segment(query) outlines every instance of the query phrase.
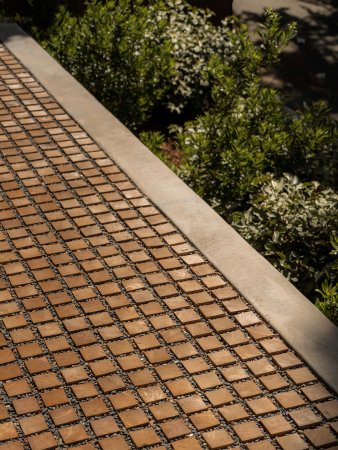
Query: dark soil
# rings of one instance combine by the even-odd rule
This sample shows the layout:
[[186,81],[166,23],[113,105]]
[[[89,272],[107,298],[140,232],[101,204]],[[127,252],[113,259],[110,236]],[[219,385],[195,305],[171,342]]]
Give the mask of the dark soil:
[[[295,20],[298,26],[298,35],[283,54],[280,63],[274,67],[270,74],[264,77],[265,82],[282,90],[288,106],[294,109],[301,107],[303,103],[318,100],[324,101],[331,110],[334,117],[338,120],[338,0],[294,0],[301,5],[305,17],[300,18],[290,14],[289,9],[285,7],[275,9],[282,15],[286,23]],[[251,11],[242,11],[240,15],[241,21],[251,24],[262,21],[262,15]],[[316,12],[313,11],[316,6]]]

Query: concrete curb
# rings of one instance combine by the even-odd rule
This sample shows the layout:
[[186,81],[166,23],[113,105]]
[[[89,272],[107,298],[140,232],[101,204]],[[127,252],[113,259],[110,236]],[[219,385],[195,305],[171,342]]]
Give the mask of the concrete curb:
[[31,38],[15,24],[1,24],[0,29],[0,38],[8,48],[21,62],[44,86],[66,110],[91,136],[151,200],[188,238],[275,329],[332,389],[338,392],[338,329],[325,317],[291,284],[244,240],[202,200],[157,158],[126,128]]

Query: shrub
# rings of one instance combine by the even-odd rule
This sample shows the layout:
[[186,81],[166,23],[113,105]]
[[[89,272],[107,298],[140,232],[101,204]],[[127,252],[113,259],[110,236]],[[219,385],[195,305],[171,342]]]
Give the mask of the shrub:
[[338,326],[338,281],[336,284],[330,283],[326,280],[322,284],[321,289],[316,290],[320,293],[321,298],[317,299],[315,304],[321,312],[327,316],[334,324]]
[[311,105],[305,105],[302,111],[298,115],[293,117],[288,129],[289,139],[287,150],[277,162],[276,167],[280,172],[291,171],[303,180],[318,180],[324,185],[337,189],[338,185],[338,161],[337,142],[338,134],[337,123],[330,114],[329,109],[324,105],[320,103],[315,103]]
[[[263,42],[262,47],[254,45],[245,26],[233,24],[235,28],[228,32],[229,46],[233,49],[230,58],[224,60],[215,54],[208,65],[208,78],[212,92],[212,105],[207,112],[186,124],[177,135],[178,145],[184,153],[184,164],[181,170],[181,175],[189,185],[225,217],[232,211],[243,207],[251,194],[265,181],[267,171],[271,170],[271,164],[282,151],[283,145],[287,138],[285,130],[281,126],[285,116],[281,101],[274,90],[261,87],[259,75],[262,66],[278,57],[278,52],[275,47],[266,43],[272,33],[267,24],[265,31],[261,30]],[[293,33],[293,27],[290,26],[285,33],[284,40],[285,45]],[[277,16],[271,16],[277,20]]]
[[144,131],[140,133],[140,139],[157,157],[163,161],[163,162],[168,163],[168,159],[167,161],[166,156],[163,152],[162,154],[161,148],[163,145],[166,139],[163,133],[162,133],[158,131],[146,132],[148,131]]
[[[270,90],[257,90],[241,106],[241,99],[237,98],[229,107],[224,108],[224,111],[213,109],[184,126],[183,130],[177,134],[178,147],[183,151],[184,163],[180,169],[181,177],[202,197],[226,219],[232,211],[245,208],[250,196],[254,194],[266,179],[268,171],[272,170],[273,153],[278,153],[285,138],[283,131],[278,126],[279,117],[278,100]],[[225,80],[230,83],[226,88],[227,92],[235,92],[235,88],[230,86],[232,80]],[[225,96],[231,102],[230,96]],[[276,119],[269,120],[272,116]]]
[[338,236],[334,235],[331,240],[332,249],[331,253],[335,258],[335,260],[331,267],[331,270],[329,274],[327,279],[321,284],[321,289],[317,289],[317,292],[321,295],[316,300],[315,304],[330,320],[338,326]]
[[[181,113],[187,108],[193,112],[201,112],[207,105],[209,89],[209,84],[206,74],[209,61],[212,55],[217,54],[223,59],[227,59],[232,51],[228,36],[229,29],[231,22],[226,21],[217,27],[212,24],[210,20],[212,13],[203,9],[192,8],[185,0],[167,0],[160,8],[156,17],[158,21],[167,23],[164,32],[166,37],[170,43],[170,50],[174,63],[175,72],[170,81],[170,89],[166,96],[164,104],[171,112]],[[158,1],[154,3],[156,9]]]
[[264,184],[258,195],[252,202],[252,206],[243,213],[233,214],[232,223],[242,236],[247,240],[306,295],[313,297],[314,289],[318,287],[326,275],[329,275],[332,271],[333,258],[330,254],[330,237],[338,227],[338,194],[330,189],[324,189],[316,182],[301,183],[295,176],[285,175],[279,179],[272,178]]
[[88,2],[84,14],[79,17],[73,17],[66,9],[61,9],[56,18],[50,39],[44,42],[46,49],[61,62],[64,67],[92,92],[96,97],[122,121],[134,131],[149,118],[151,113],[169,88],[169,81],[173,73],[170,46],[164,34],[166,23],[157,18],[160,4],[151,8],[146,7],[142,3],[129,0],[110,0],[105,3]]
[[128,0],[110,0],[105,3],[94,1],[88,3],[82,16],[74,17],[63,7],[57,15],[49,39],[44,41],[44,47],[104,104],[128,126],[135,130],[147,121],[156,107],[161,106],[173,113],[181,113],[186,108],[192,111],[201,111],[206,104],[208,80],[203,75],[211,56],[216,53],[224,59],[230,50],[226,36],[228,29],[227,25],[216,27],[209,21],[211,13],[193,8],[183,0],[153,1],[146,7],[141,0],[134,2]]
[[285,170],[298,176],[304,181],[316,179],[331,186],[336,178],[332,173],[334,165],[330,165],[336,153],[334,142],[337,136],[337,128],[334,120],[329,118],[327,110],[319,103],[306,107],[302,113],[294,114],[286,111],[279,95],[274,89],[263,87],[260,82],[260,74],[262,69],[277,59],[282,47],[294,35],[294,26],[289,26],[283,34],[279,29],[279,20],[276,14],[268,11],[265,26],[260,29],[261,45],[255,45],[250,38],[246,27],[242,25],[228,33],[228,39],[233,51],[229,60],[222,60],[218,55],[212,58],[209,65],[209,80],[212,91],[212,105],[207,112],[186,124],[177,135],[177,142],[184,155],[184,165],[180,168],[180,172],[185,181],[226,219],[232,211],[246,209],[247,202],[258,191],[271,172],[281,176]]

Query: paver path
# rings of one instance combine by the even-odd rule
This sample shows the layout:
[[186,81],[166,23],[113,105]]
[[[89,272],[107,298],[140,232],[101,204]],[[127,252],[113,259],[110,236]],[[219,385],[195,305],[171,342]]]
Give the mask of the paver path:
[[310,448],[337,448],[338,402],[332,393],[283,341],[193,247],[188,241],[96,144],[7,50],[1,45],[0,117],[2,129],[0,137],[0,309],[1,323],[0,346],[0,447],[4,449],[49,449],[53,448],[104,449],[151,448],[155,449],[195,450],[199,449],[298,450]]

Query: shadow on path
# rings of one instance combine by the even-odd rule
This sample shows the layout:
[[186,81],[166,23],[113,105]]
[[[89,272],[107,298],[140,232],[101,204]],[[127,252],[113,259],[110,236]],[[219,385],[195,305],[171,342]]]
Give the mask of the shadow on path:
[[[318,100],[324,100],[338,119],[338,2],[334,0],[308,0],[304,2],[297,2],[297,15],[292,15],[289,7],[281,7],[276,9],[282,16],[285,21],[295,20],[298,25],[298,36],[283,54],[281,61],[264,80],[270,84],[280,87],[284,90],[289,106],[295,109],[305,101]],[[250,23],[262,21],[262,16],[256,7],[249,11],[243,10],[239,14],[242,21]]]

